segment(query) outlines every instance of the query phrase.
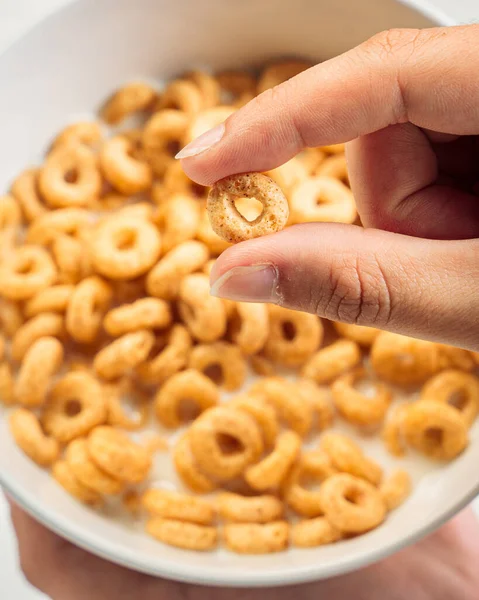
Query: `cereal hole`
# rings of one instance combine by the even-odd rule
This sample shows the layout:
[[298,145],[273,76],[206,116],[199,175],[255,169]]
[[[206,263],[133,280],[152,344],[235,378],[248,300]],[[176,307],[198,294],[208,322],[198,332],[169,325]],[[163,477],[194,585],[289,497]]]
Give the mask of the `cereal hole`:
[[115,242],[117,250],[126,251],[131,250],[136,245],[137,241],[137,232],[134,230],[129,230],[127,229],[117,233]]
[[350,488],[352,489],[348,489],[344,495],[344,499],[348,502],[352,504],[357,505],[361,503],[361,493],[358,489]]
[[284,321],[281,325],[283,338],[284,337],[287,341],[292,341],[296,336],[297,330],[296,332],[296,327],[294,323],[290,321]]
[[77,399],[73,398],[68,401],[65,406],[65,414],[69,417],[74,417],[78,415],[82,410],[82,406],[81,402]]
[[73,168],[68,170],[67,170],[64,175],[64,179],[66,183],[71,184],[75,184],[78,182],[79,174],[77,169]]
[[34,265],[33,261],[30,260],[26,260],[21,263],[17,266],[16,272],[21,275],[26,275],[32,273],[34,270]]
[[207,366],[202,372],[213,381],[217,385],[221,386],[224,382],[224,375],[222,366],[218,363],[214,363]]
[[181,147],[180,141],[176,140],[171,140],[167,143],[166,148],[168,153],[172,156],[176,156],[176,154],[180,151]]
[[199,416],[201,412],[199,407],[196,401],[192,399],[188,398],[182,398],[179,403],[177,411],[178,416],[180,420],[184,423],[188,423],[194,420]]
[[460,411],[464,410],[467,404],[467,397],[463,390],[457,390],[450,395],[448,399],[448,404],[453,407]]
[[444,431],[437,427],[431,427],[425,430],[424,435],[426,442],[432,446],[441,446],[443,442],[444,436]]
[[245,448],[241,441],[237,438],[228,434],[218,432],[216,435],[216,440],[219,447],[222,453],[229,456],[237,454],[244,452]]
[[235,208],[238,212],[246,221],[251,222],[253,221],[261,215],[263,211],[263,206],[261,202],[254,198],[244,197],[237,197],[234,201]]

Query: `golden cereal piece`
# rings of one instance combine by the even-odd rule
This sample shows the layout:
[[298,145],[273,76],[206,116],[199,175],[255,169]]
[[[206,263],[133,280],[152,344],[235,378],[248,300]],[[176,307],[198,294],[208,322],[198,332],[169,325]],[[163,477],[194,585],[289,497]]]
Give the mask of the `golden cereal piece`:
[[142,329],[163,329],[170,325],[172,318],[170,307],[168,303],[159,299],[153,298],[141,298],[130,304],[125,304],[117,307],[109,311],[104,318],[103,325],[108,334],[112,336],[119,336]]
[[172,152],[171,147],[177,145],[179,147],[182,141],[189,123],[189,116],[184,112],[172,109],[164,109],[155,113],[146,124],[143,132],[141,141],[144,149],[145,157],[151,165],[156,175],[159,177],[163,176],[171,162],[176,151],[176,146]]
[[284,513],[284,505],[278,498],[272,495],[266,495],[251,497],[246,497],[236,494],[228,492],[221,492],[216,499],[219,516],[226,521],[241,523],[258,523],[262,524],[272,522],[282,518]]
[[328,383],[339,376],[355,367],[361,361],[361,353],[358,344],[349,340],[339,340],[313,354],[301,369],[302,376],[308,378],[313,379],[316,383],[321,384]]
[[256,375],[264,376],[269,377],[274,377],[276,374],[276,370],[275,366],[271,361],[260,354],[250,355],[249,360],[251,368]]
[[101,115],[104,121],[111,125],[117,125],[126,118],[135,113],[148,110],[153,104],[157,96],[156,91],[148,84],[141,82],[131,82],[118,90],[107,102],[101,111]]
[[392,511],[403,503],[410,494],[412,485],[411,479],[408,473],[401,469],[397,469],[383,481],[379,488],[379,491],[386,505],[388,511]]
[[337,154],[327,158],[318,165],[314,172],[315,176],[323,176],[332,177],[350,188],[350,181],[346,157],[344,154]]
[[24,308],[24,313],[27,318],[31,318],[45,312],[52,313],[65,313],[74,290],[74,285],[68,284],[59,284],[42,290],[36,294],[25,303]]
[[58,148],[59,146],[71,144],[73,143],[82,144],[88,147],[96,147],[101,141],[103,136],[100,124],[94,121],[80,121],[67,126],[57,135],[52,145],[53,149]]
[[193,491],[199,493],[207,493],[211,492],[216,488],[216,484],[202,473],[199,468],[191,449],[189,434],[185,433],[179,438],[174,447],[173,452],[173,460],[177,472],[184,484]]
[[210,344],[201,344],[194,347],[190,354],[189,363],[189,367],[202,372],[207,375],[218,385],[228,391],[234,391],[240,388],[244,383],[246,376],[246,362],[238,347],[232,344],[220,341]]
[[75,238],[67,235],[57,235],[51,245],[51,251],[58,269],[58,281],[62,283],[76,284],[84,278],[92,275],[92,264],[88,249],[84,241]]
[[75,439],[66,447],[65,459],[74,477],[84,486],[99,494],[110,495],[118,495],[123,489],[123,483],[118,480],[113,478],[105,472],[100,469],[91,459],[88,452],[87,443],[85,439]]
[[8,337],[12,337],[18,330],[24,322],[21,306],[16,302],[0,298],[0,331],[4,332]]
[[193,117],[187,129],[184,139],[184,144],[187,144],[216,126],[222,124],[230,116],[235,112],[235,108],[228,106],[218,106],[209,108],[200,112]]
[[266,448],[274,446],[279,430],[279,425],[275,409],[263,399],[249,394],[243,394],[236,397],[229,402],[228,406],[241,410],[245,412],[255,419],[261,430]]
[[371,484],[364,480],[345,473],[333,475],[324,481],[320,489],[321,505],[329,522],[341,532],[350,533],[362,533],[373,529],[382,523],[386,515],[386,505],[379,491]]
[[234,304],[233,314],[230,323],[230,331],[232,340],[241,350],[244,354],[251,355],[261,351],[267,339],[270,330],[267,305],[256,303],[248,303],[238,302]]
[[11,365],[7,362],[0,362],[0,403],[6,406],[10,406],[16,403],[16,399],[14,391],[15,383]]
[[26,352],[21,365],[14,388],[14,394],[17,402],[27,407],[37,407],[43,405],[45,400],[54,375],[60,369],[64,355],[63,346],[55,337],[42,337],[35,341]]
[[[197,200],[185,193],[176,193],[169,198],[164,207],[163,212],[163,231],[162,244],[164,252],[168,252],[173,248],[184,242],[195,238],[199,226],[200,218],[200,207]],[[180,163],[174,163],[175,165]]]
[[284,551],[288,547],[289,541],[289,533],[290,527],[288,522],[284,521],[276,521],[264,524],[250,523],[234,523],[225,525],[223,529],[223,536],[226,547],[231,551],[240,554],[266,554]]
[[111,380],[120,377],[144,362],[153,346],[155,339],[154,335],[151,331],[145,330],[140,330],[125,334],[112,342],[99,351],[95,357],[93,363],[93,367],[96,373],[104,379]]
[[74,475],[67,462],[63,460],[59,460],[53,464],[52,470],[52,474],[55,480],[74,498],[87,505],[98,507],[102,505],[103,501],[102,497],[98,493],[83,485]]
[[382,431],[381,436],[386,447],[390,454],[397,457],[402,457],[405,453],[405,445],[402,434],[402,429],[404,418],[408,408],[407,404],[402,404],[395,407],[390,413]]
[[151,466],[151,457],[148,451],[128,438],[124,433],[112,427],[106,426],[99,426],[92,430],[87,439],[87,447],[89,455],[96,465],[112,477],[126,483],[139,483],[145,480],[149,473]]
[[166,519],[170,519],[203,525],[211,525],[215,517],[215,509],[213,503],[209,500],[185,494],[159,489],[149,489],[143,495],[142,500],[142,504],[145,509],[150,515]]
[[220,87],[218,82],[215,77],[206,72],[198,70],[195,70],[185,73],[184,78],[193,82],[198,88],[202,97],[202,105],[206,108],[215,106],[219,102],[220,92]]
[[64,332],[64,321],[61,315],[46,312],[41,313],[27,321],[20,327],[12,338],[11,351],[11,357],[16,361],[22,361],[29,348],[39,339],[45,337],[60,337]]
[[111,286],[98,276],[93,276],[85,279],[77,285],[71,297],[67,310],[65,323],[67,331],[74,340],[84,343],[89,343],[94,341],[102,324],[103,316],[111,302],[112,294]]
[[206,246],[211,255],[216,256],[220,255],[226,249],[231,246],[231,244],[216,234],[213,229],[210,222],[207,211],[205,209],[200,216],[200,219],[196,236],[198,240]]
[[265,91],[283,83],[288,80],[309,68],[312,67],[312,63],[304,60],[290,59],[287,60],[277,61],[264,68],[259,79],[257,89],[257,93],[260,94]]
[[219,391],[217,387],[208,377],[193,369],[188,369],[175,374],[167,380],[157,393],[155,397],[155,412],[158,419],[163,426],[170,428],[179,428],[185,421],[192,420],[205,411],[217,405],[219,401]]
[[[211,189],[207,201],[207,209],[212,228],[217,235],[229,242],[235,243],[276,232],[284,228],[288,220],[289,212],[288,202],[278,185],[268,176],[257,173],[249,173],[245,174],[230,176],[216,182]],[[235,199],[244,197],[254,198],[263,204],[263,212],[251,222],[242,216],[235,206]]]
[[475,367],[475,361],[472,352],[459,348],[440,344],[438,345],[439,361],[439,369],[456,369],[464,371],[472,371]]
[[206,526],[169,519],[165,519],[158,517],[153,517],[148,520],[146,526],[147,533],[162,543],[172,546],[188,550],[197,551],[205,551],[214,549],[217,545],[218,538],[217,529],[214,527]]
[[22,172],[12,183],[11,192],[16,199],[20,206],[24,219],[29,223],[33,222],[47,212],[47,208],[39,194],[37,183],[38,179],[39,169],[28,169]]
[[27,232],[26,238],[26,242],[30,244],[37,244],[48,247],[59,234],[69,235],[73,237],[79,237],[81,233],[94,224],[96,220],[95,216],[91,211],[81,208],[64,208],[53,211],[46,212],[34,221],[30,226]]
[[332,525],[326,517],[321,516],[311,519],[307,519],[296,522],[291,527],[291,542],[293,546],[304,548],[310,548],[333,543],[339,541],[343,535],[337,528]]
[[16,198],[11,195],[0,196],[0,234],[11,229],[17,230],[21,227],[23,218],[20,206]]
[[108,182],[123,195],[133,195],[146,191],[151,187],[153,180],[153,173],[150,165],[138,159],[133,156],[134,146],[132,142],[121,136],[117,136],[104,142],[99,155],[99,164],[103,175]]
[[292,190],[290,198],[291,223],[312,222],[326,222],[353,223],[357,216],[357,211],[354,197],[350,189],[339,180],[326,176],[307,177],[299,183]]
[[202,95],[198,87],[194,82],[183,79],[177,79],[170,82],[160,96],[156,108],[159,111],[166,109],[176,109],[188,115],[193,115],[201,110],[203,103]]
[[36,463],[43,467],[49,466],[58,459],[60,448],[58,441],[52,438],[47,437],[42,430],[40,423],[35,414],[26,409],[20,408],[13,411],[9,417],[9,422],[10,430],[16,443],[23,452]]
[[[134,389],[131,379],[103,386],[107,393],[107,403],[108,411],[107,424],[112,426],[131,431],[139,430],[147,424],[150,414],[150,404],[142,393]],[[130,410],[126,409],[122,401],[128,403]]]
[[320,387],[313,381],[308,379],[298,378],[294,383],[295,388],[300,397],[306,402],[311,405],[313,413],[313,426],[315,426],[321,431],[332,426],[334,419],[334,413],[332,404],[330,398],[330,391],[326,388]]
[[98,381],[86,371],[69,372],[58,380],[52,388],[42,416],[42,425],[47,433],[62,443],[67,443],[76,438],[86,435],[95,427],[101,424],[106,420],[107,414],[106,402],[102,388]]
[[368,348],[372,345],[377,337],[381,332],[375,328],[343,323],[338,322],[334,322],[333,325],[340,336],[355,342],[361,346]]
[[12,250],[7,261],[0,262],[0,287],[2,295],[7,299],[16,300],[25,300],[30,298],[42,289],[46,288],[54,283],[57,277],[57,270],[53,261],[49,254],[41,247],[25,245]]
[[256,81],[254,76],[246,71],[234,70],[223,71],[216,74],[216,78],[221,88],[222,95],[227,94],[227,103],[239,108],[251,100],[256,94]]

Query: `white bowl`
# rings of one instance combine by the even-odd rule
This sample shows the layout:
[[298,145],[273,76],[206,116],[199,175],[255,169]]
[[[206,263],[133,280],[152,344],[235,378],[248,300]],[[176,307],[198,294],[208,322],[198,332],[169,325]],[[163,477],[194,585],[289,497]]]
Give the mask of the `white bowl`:
[[[323,59],[336,55],[379,31],[391,27],[423,27],[448,20],[432,9],[417,9],[412,2],[383,0],[244,0],[235,3],[222,0],[96,0],[80,0],[49,18],[13,47],[0,59],[0,79],[3,83],[0,98],[0,189],[5,189],[15,174],[39,157],[54,132],[71,119],[94,109],[113,89],[132,78],[165,79],[194,66],[208,65],[213,68],[236,67],[262,62],[275,56],[295,54]],[[355,539],[312,550],[293,549],[277,556],[239,557],[228,553],[196,554],[169,548],[150,539],[141,531],[91,511],[74,501],[43,471],[30,462],[16,447],[9,433],[5,417],[0,408],[0,483],[29,513],[57,533],[93,553],[133,569],[168,578],[204,584],[235,586],[285,585],[330,577],[356,569],[383,558],[435,529],[473,499],[479,489],[477,458],[479,447],[479,428],[473,428],[470,447],[452,464],[424,469],[422,461],[406,460],[417,481],[412,497],[377,530]],[[373,454],[390,463],[376,441],[369,448]]]

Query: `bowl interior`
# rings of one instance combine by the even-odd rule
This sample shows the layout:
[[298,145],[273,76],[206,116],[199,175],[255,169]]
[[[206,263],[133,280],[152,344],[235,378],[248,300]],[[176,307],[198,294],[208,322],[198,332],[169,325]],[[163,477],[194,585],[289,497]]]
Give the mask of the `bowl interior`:
[[[0,187],[5,190],[14,175],[39,158],[56,131],[68,122],[95,110],[109,93],[124,82],[138,78],[160,82],[195,66],[226,68],[260,64],[274,56],[297,55],[323,60],[342,52],[383,29],[393,27],[423,27],[431,25],[432,21],[404,4],[390,0],[244,0],[235,3],[222,0],[134,0],[81,0],[47,20],[9,50],[0,60],[0,78],[4,83],[0,100],[0,128],[3,142],[0,147]],[[117,562],[153,574],[200,583],[244,586],[277,585],[328,577],[366,564],[396,549],[444,521],[474,496],[479,484],[475,456],[479,443],[477,426],[471,433],[472,441],[466,452],[451,465],[429,469],[425,476],[422,463],[410,462],[417,482],[413,496],[378,529],[369,534],[337,545],[311,550],[292,550],[276,556],[240,557],[224,552],[202,555],[175,550],[154,542],[138,530],[88,510],[68,497],[47,474],[36,467],[17,449],[9,434],[4,411],[0,407],[0,482],[29,511],[54,530],[81,546]],[[371,442],[371,453],[385,459],[378,443]]]

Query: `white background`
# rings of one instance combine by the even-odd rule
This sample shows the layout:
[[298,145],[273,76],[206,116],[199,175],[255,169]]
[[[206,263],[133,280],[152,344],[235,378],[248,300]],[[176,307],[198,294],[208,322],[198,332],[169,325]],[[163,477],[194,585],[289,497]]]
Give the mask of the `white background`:
[[[17,561],[15,543],[9,520],[7,506],[0,493],[0,600],[41,600],[46,598],[42,595],[37,593],[24,581],[17,565]],[[0,0],[0,53],[10,43],[46,15],[72,0]],[[432,0],[433,4],[441,9],[458,21],[464,22],[479,21],[479,11],[478,0]],[[9,84],[5,81],[4,86]]]

